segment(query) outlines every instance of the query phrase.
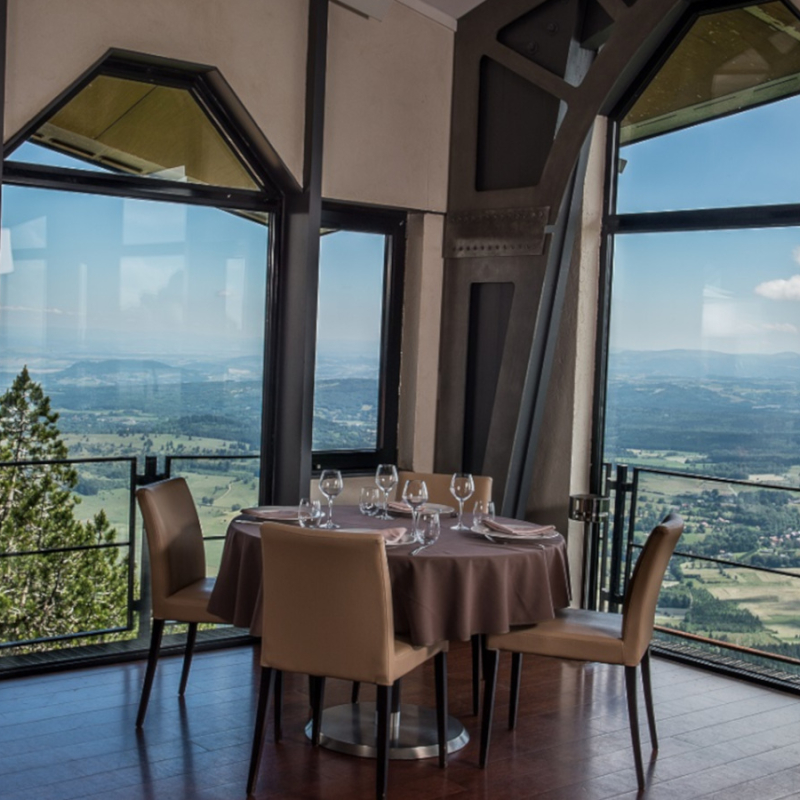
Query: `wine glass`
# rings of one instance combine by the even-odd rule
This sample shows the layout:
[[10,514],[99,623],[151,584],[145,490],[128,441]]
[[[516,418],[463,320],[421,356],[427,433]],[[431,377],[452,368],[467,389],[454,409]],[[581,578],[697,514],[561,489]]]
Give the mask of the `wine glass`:
[[418,524],[419,508],[428,501],[428,490],[425,481],[416,479],[406,481],[402,496],[404,501],[411,507],[412,515],[412,534],[415,539],[419,538]]
[[344,485],[343,479],[340,471],[333,469],[326,469],[321,472],[319,480],[319,488],[322,494],[327,498],[328,504],[328,517],[326,522],[319,527],[327,529],[334,529],[340,527],[332,522],[332,509],[333,499],[340,494],[343,489]]
[[319,500],[311,500],[307,498],[302,498],[298,506],[298,520],[301,527],[311,528],[316,527],[318,521],[322,514]]
[[388,494],[396,485],[398,481],[398,476],[396,467],[391,464],[382,464],[377,467],[375,478],[375,483],[382,491],[384,496],[383,511],[377,515],[378,519],[390,520],[395,519],[388,514]]
[[360,491],[359,508],[362,514],[369,516],[374,516],[380,508],[380,495],[378,487],[362,487]]
[[465,531],[470,529],[462,522],[464,501],[471,497],[474,492],[474,480],[471,474],[458,472],[453,474],[450,487],[451,492],[458,502],[459,506],[458,519],[456,524],[450,527],[454,530],[458,530]]

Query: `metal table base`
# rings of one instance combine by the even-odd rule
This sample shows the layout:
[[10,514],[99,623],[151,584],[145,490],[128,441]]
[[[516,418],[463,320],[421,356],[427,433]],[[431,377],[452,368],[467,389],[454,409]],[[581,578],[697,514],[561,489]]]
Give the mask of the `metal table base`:
[[[376,706],[372,701],[331,707],[324,710],[321,728],[321,746],[334,751],[361,757],[375,758],[377,754],[376,739]],[[395,760],[415,760],[438,756],[437,726],[435,709],[411,705],[401,704],[398,712],[391,715],[389,758]],[[447,751],[452,754],[468,744],[469,736],[463,725],[455,717],[448,717],[447,728]],[[306,737],[311,738],[311,720],[305,728]]]

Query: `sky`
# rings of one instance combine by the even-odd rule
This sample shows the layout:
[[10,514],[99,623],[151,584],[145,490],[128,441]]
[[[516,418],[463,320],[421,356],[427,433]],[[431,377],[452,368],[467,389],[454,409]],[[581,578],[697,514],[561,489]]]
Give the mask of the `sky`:
[[[2,250],[0,257],[0,353],[15,363],[37,352],[67,359],[118,356],[163,358],[173,362],[199,357],[261,356],[263,346],[269,231],[263,224],[233,213],[210,208],[8,186],[3,189]],[[320,348],[330,354],[352,349],[378,355],[383,287],[384,236],[339,231],[323,237],[321,248],[319,330]],[[75,167],[76,161],[32,145],[24,145],[15,155],[21,160]]]
[[[616,236],[611,329],[611,349],[657,350],[678,348],[715,350],[732,353],[800,352],[800,228],[772,228],[755,230],[627,235]],[[800,97],[795,97],[625,147],[620,154],[626,162],[618,184],[618,210],[622,213],[800,202],[800,174],[796,156],[800,115]]]

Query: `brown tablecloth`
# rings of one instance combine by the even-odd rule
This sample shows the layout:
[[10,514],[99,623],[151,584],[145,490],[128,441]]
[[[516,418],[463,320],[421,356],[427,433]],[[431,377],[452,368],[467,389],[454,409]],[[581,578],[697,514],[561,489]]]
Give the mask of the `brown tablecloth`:
[[[560,535],[521,542],[495,543],[476,533],[450,530],[455,519],[443,518],[441,536],[436,543],[414,557],[409,556],[414,545],[386,547],[391,578],[396,632],[408,636],[414,645],[428,645],[444,640],[467,640],[474,634],[507,632],[512,625],[529,624],[554,617],[555,610],[569,605],[570,596],[566,544]],[[261,603],[261,554],[258,524],[234,519],[229,527],[216,584],[209,603],[209,610],[232,624],[249,629],[253,635],[260,635]],[[410,524],[410,520],[383,521],[361,515],[356,507],[334,507],[334,520],[344,528],[377,529]],[[471,524],[471,516],[465,514],[465,524]]]

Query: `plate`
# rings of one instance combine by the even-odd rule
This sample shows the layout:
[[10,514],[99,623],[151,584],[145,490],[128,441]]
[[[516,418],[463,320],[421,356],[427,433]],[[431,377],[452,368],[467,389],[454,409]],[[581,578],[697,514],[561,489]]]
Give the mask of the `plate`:
[[297,506],[263,506],[261,507],[254,507],[240,510],[240,514],[245,516],[258,518],[257,520],[291,522],[299,519]]
[[[424,503],[418,512],[422,515],[437,513],[441,516],[451,516],[455,514],[455,510],[452,506],[432,503]],[[395,508],[390,506],[388,510],[391,515],[412,517],[412,513],[410,507],[408,510]]]
[[385,542],[386,548],[389,548],[412,545],[417,543],[415,539],[409,534],[409,535],[403,538],[402,540],[393,542]]
[[489,537],[493,540],[506,542],[533,541],[538,539],[551,538],[561,535],[554,529],[542,532],[534,532],[529,535],[513,534],[507,534],[492,530],[480,523],[473,525],[470,529],[472,532],[485,537]]

